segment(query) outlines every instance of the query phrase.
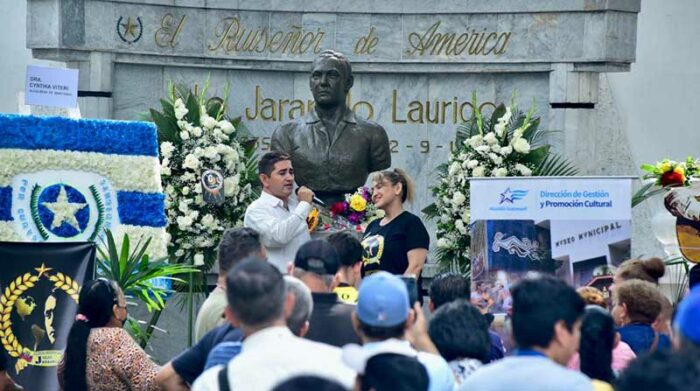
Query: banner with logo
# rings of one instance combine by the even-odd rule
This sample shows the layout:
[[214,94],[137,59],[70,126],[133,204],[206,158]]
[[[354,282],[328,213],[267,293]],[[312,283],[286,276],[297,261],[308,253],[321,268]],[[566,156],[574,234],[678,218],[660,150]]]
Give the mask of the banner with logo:
[[152,123],[8,115],[0,114],[0,161],[4,162],[0,175],[0,241],[56,242],[61,241],[96,241],[106,229],[111,229],[119,241],[126,232],[133,241],[143,237],[152,237],[148,252],[155,257],[165,256],[167,243],[165,228],[166,222],[164,196],[160,178],[156,129]]
[[9,358],[8,372],[16,382],[23,386],[25,390],[58,390],[57,366],[61,360],[69,332],[76,314],[80,288],[85,281],[93,278],[96,248],[94,243],[20,243],[0,242],[0,333],[1,353]]
[[577,287],[591,285],[607,292],[616,266],[630,257],[631,243],[631,177],[520,177],[516,178],[475,178],[470,181],[472,289],[472,302],[484,312],[507,317],[512,304],[509,291],[511,286],[529,272],[544,272],[558,275]]
[[631,177],[583,177],[549,178],[523,177],[519,178],[506,178],[472,179],[470,187],[472,246],[472,276],[474,283],[485,280],[487,285],[493,285],[497,280],[506,285],[515,275],[530,271],[544,271],[560,275],[576,286],[589,285],[595,277],[607,275],[622,261],[630,257],[631,215]]

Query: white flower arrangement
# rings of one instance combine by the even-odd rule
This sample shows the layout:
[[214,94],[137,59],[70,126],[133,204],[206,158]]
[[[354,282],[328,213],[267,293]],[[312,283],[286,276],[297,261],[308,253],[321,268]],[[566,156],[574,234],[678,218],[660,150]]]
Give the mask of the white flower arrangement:
[[[479,110],[475,110],[473,117],[459,128],[454,148],[449,155],[448,162],[440,168],[438,185],[431,189],[436,202],[423,210],[425,214],[436,219],[437,225],[437,259],[443,268],[452,269],[456,266],[462,273],[468,273],[470,269],[469,254],[470,238],[469,233],[469,178],[543,175],[574,175],[577,171],[568,162],[549,153],[550,145],[535,142],[543,137],[538,133],[539,119],[533,117],[535,106],[526,114],[520,113],[512,101],[510,106],[499,105],[494,111],[490,118],[485,118]],[[479,107],[473,95],[472,107]]]
[[[196,95],[189,91],[182,92],[171,85],[170,90],[170,102],[163,101],[163,113],[151,110],[152,116],[158,126],[160,138],[161,172],[166,202],[168,229],[171,239],[168,250],[170,254],[198,266],[211,266],[216,258],[216,248],[224,229],[241,226],[246,207],[255,197],[252,184],[255,179],[248,170],[248,161],[252,159],[252,149],[247,151],[239,141],[236,126],[223,115],[226,102],[205,102],[206,86],[202,94]],[[205,170],[217,170],[223,175],[225,202],[219,205],[205,203],[200,182],[201,176]]]

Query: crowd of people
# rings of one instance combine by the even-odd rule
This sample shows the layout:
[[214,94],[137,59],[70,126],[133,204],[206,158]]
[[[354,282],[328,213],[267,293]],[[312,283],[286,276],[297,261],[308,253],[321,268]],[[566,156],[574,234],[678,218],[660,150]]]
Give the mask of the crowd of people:
[[[658,259],[626,261],[616,270],[611,300],[592,286],[577,290],[554,276],[535,273],[492,295],[486,285],[471,293],[469,281],[460,274],[446,273],[435,276],[427,290],[428,301],[424,306],[420,297],[411,298],[411,288],[418,288],[430,241],[421,220],[401,207],[413,195],[410,180],[401,170],[385,171],[373,177],[373,200],[387,214],[370,224],[362,239],[353,232],[338,232],[313,241],[305,227],[314,192],[303,188],[293,197],[294,174],[288,156],[275,152],[264,155],[258,164],[264,194],[248,210],[244,227],[225,230],[218,248],[219,276],[215,287],[199,310],[195,324],[196,344],[161,366],[156,365],[123,329],[127,314],[125,295],[114,281],[99,279],[86,282],[80,290],[78,310],[57,375],[63,391],[132,390],[203,391],[224,390],[433,390],[700,390],[700,288],[692,275],[689,292],[675,311],[657,286],[664,273],[664,263]],[[490,329],[491,318],[482,309],[487,297],[501,295],[507,305],[516,350],[506,351],[500,336]],[[4,362],[0,361],[0,390],[21,390],[7,375]],[[409,284],[406,275],[415,276],[414,285]]]

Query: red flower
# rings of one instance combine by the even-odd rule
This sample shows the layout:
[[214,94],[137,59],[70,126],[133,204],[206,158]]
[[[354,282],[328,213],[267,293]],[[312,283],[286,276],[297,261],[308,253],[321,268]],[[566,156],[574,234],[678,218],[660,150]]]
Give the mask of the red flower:
[[331,210],[332,215],[344,215],[348,209],[348,205],[347,202],[343,201],[332,203]]
[[684,175],[675,171],[669,171],[662,174],[661,179],[661,183],[663,187],[670,186],[680,186],[684,185],[685,179],[686,179]]

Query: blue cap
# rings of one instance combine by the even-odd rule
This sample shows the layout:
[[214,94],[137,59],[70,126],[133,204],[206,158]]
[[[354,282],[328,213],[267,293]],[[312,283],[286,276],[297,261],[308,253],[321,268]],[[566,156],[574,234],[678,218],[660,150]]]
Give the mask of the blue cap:
[[696,344],[700,344],[700,286],[692,289],[686,298],[682,300],[678,308],[675,320],[676,327],[681,334],[687,339]]
[[363,279],[359,289],[358,302],[356,308],[357,317],[366,325],[378,327],[392,327],[407,321],[410,307],[408,293],[405,283],[398,277],[387,272],[381,271],[373,274]]

